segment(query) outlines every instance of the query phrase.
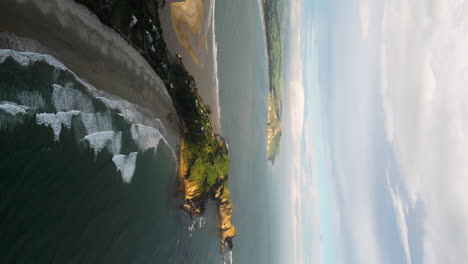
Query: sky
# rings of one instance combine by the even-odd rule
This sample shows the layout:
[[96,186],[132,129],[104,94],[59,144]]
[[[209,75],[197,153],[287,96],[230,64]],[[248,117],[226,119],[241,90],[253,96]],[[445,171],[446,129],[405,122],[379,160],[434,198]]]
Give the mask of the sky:
[[290,24],[291,31],[297,34],[298,43],[291,42],[289,46],[291,61],[287,69],[292,80],[287,83],[287,99],[292,103],[288,118],[292,121],[291,136],[299,154],[289,176],[294,215],[295,263],[403,263],[411,264],[426,263],[464,263],[468,256],[468,227],[468,193],[464,190],[468,184],[468,141],[464,138],[468,127],[468,73],[468,2],[451,0],[330,0],[303,0],[297,2],[295,14],[302,14]]

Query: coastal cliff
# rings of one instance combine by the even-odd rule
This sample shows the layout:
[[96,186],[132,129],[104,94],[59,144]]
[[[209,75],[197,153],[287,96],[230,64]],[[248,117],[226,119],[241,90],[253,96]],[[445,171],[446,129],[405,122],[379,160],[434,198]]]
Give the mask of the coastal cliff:
[[219,140],[214,137],[211,139],[214,144],[205,146],[200,150],[195,145],[186,142],[191,138],[185,138],[181,141],[181,145],[179,155],[179,167],[178,171],[179,187],[184,193],[184,200],[183,209],[193,217],[203,214],[207,200],[211,197],[217,204],[220,218],[221,248],[223,252],[226,244],[232,249],[233,245],[232,240],[236,234],[235,229],[231,222],[232,210],[232,203],[230,197],[230,193],[227,184],[229,168],[229,159],[227,155],[227,148],[223,139]]

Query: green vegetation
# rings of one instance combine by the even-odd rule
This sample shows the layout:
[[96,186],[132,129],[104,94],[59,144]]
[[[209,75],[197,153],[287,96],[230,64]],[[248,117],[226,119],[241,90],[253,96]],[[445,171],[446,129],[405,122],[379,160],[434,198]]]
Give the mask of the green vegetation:
[[264,11],[266,31],[269,66],[270,86],[270,92],[272,93],[275,100],[275,107],[278,116],[281,116],[282,102],[281,97],[283,88],[281,75],[282,71],[282,66],[281,23],[281,9],[280,0],[264,0]]
[[[196,151],[200,156],[188,161],[187,164],[193,164],[189,167],[189,171],[188,178],[192,181],[196,181],[199,188],[203,193],[209,193],[213,191],[218,185],[228,183],[225,180],[227,177],[229,169],[229,160],[225,152],[223,151],[222,146],[207,147],[208,152],[202,151]],[[216,152],[211,152],[214,150]]]
[[202,190],[202,195],[214,192],[215,187],[223,185],[227,180],[229,169],[229,159],[227,153],[227,148],[223,140],[218,140],[218,137],[213,133],[207,107],[203,102],[197,91],[193,78],[180,63],[171,65],[169,73],[169,93],[174,100],[177,111],[182,118],[185,126],[184,136],[185,148],[183,152],[184,160],[187,165],[188,170],[186,178],[197,183],[199,189]]
[[[214,195],[217,188],[222,187],[221,197],[229,198],[229,192],[227,185],[229,166],[229,161],[227,147],[223,140],[213,132],[209,116],[210,108],[204,104],[198,92],[194,79],[187,71],[183,64],[174,55],[170,55],[162,36],[162,31],[157,11],[160,6],[164,5],[164,0],[117,0],[112,4],[107,4],[107,0],[75,0],[87,7],[99,17],[103,23],[113,28],[131,43],[146,59],[165,83],[167,89],[173,101],[181,123],[181,133],[185,148],[181,154],[187,168],[185,179],[197,183],[197,189],[201,191],[190,206],[195,213],[199,209],[203,210],[203,204],[210,194]],[[131,27],[132,16],[136,17],[138,22]],[[153,42],[149,42],[146,32],[150,34]]]
[[269,69],[270,88],[269,89],[269,100],[267,136],[267,151],[268,159],[273,161],[279,152],[279,148],[281,135],[282,96],[283,91],[282,72],[282,61],[281,14],[281,7],[280,0],[263,0],[263,5],[265,21]]

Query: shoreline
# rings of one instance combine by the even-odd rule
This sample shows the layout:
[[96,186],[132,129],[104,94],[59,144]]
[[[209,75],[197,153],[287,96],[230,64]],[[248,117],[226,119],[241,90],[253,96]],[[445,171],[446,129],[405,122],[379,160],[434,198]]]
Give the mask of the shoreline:
[[265,54],[267,61],[267,67],[269,67],[269,59],[267,43],[267,36],[265,19],[264,10],[264,5],[263,1],[265,0],[258,0],[258,4],[260,12],[261,20],[262,25],[265,48]]
[[206,0],[204,8],[204,15],[201,23],[201,27],[198,33],[199,40],[192,35],[189,40],[196,43],[203,42],[203,45],[192,47],[194,52],[197,56],[198,60],[198,64],[192,60],[190,54],[181,44],[178,40],[173,28],[171,16],[171,4],[180,1],[174,0],[167,0],[165,6],[159,10],[161,26],[163,29],[163,37],[171,54],[181,54],[184,65],[193,77],[199,88],[199,92],[204,103],[211,106],[212,114],[210,119],[213,125],[213,129],[216,134],[220,134],[221,129],[220,120],[221,118],[219,98],[219,89],[217,57],[217,46],[215,30],[215,10],[216,0]]
[[[168,132],[164,136],[172,147],[176,150],[179,140],[179,120],[172,101],[162,80],[144,58],[139,54],[137,50],[116,32],[105,25],[85,7],[70,0],[36,0],[29,2],[14,0],[6,0],[0,2],[0,8],[6,12],[0,19],[0,32],[6,32],[0,36],[2,48],[14,48],[24,51],[40,52],[53,56],[60,61],[80,78],[97,88],[148,109],[156,118],[160,119]],[[23,11],[27,9],[28,16]]]

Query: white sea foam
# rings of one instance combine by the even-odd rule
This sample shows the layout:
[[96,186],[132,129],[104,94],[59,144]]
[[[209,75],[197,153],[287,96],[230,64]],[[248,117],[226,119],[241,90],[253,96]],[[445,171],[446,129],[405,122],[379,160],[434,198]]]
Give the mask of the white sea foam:
[[72,118],[75,116],[77,116],[81,113],[78,111],[73,110],[73,111],[53,113],[41,113],[36,115],[36,121],[38,125],[42,125],[47,126],[52,128],[54,133],[54,138],[57,142],[59,140],[61,131],[63,125],[67,128],[71,128]]
[[114,156],[120,153],[121,149],[122,141],[122,133],[113,131],[102,131],[87,135],[82,139],[88,142],[90,147],[94,150],[96,156],[101,150],[106,149]]
[[231,249],[229,249],[229,247],[228,243],[225,243],[224,245],[225,251],[223,252],[222,259],[223,264],[232,264],[233,262],[233,253]]
[[75,89],[61,86],[57,84],[53,84],[52,102],[57,111],[63,111],[78,110],[87,113],[91,113],[95,112],[92,101],[90,97]]
[[154,148],[155,152],[156,152],[158,145],[161,140],[169,147],[174,158],[177,160],[177,157],[172,149],[166,140],[157,128],[151,127],[139,124],[132,124],[131,128],[131,132],[132,138],[138,146],[140,151],[146,151],[147,149]]
[[112,158],[112,160],[116,166],[118,172],[119,171],[120,171],[122,179],[124,183],[130,183],[135,171],[137,152],[133,152],[127,155],[117,155]]
[[206,225],[206,221],[205,217],[201,215],[197,215],[192,218],[192,222],[190,226],[188,228],[189,235],[190,237],[194,234],[193,233],[197,228],[200,229],[204,228]]
[[7,49],[0,49],[0,63],[4,63],[6,59],[10,57],[23,66],[27,66],[35,62],[41,61],[53,66],[62,70],[68,70],[63,64],[50,55],[33,53],[31,52],[19,52]]
[[[131,103],[118,97],[99,90],[90,84],[80,79],[60,62],[50,55],[40,54],[29,52],[17,52],[12,50],[0,49],[0,64],[10,57],[24,66],[40,61],[44,62],[61,70],[66,71],[73,75],[76,81],[80,82],[87,90],[92,97],[99,99],[111,109],[120,111],[125,119],[129,122],[135,124],[142,124],[159,130],[163,136],[164,141],[167,142],[164,136],[167,132],[165,127],[159,119],[150,117],[149,111],[137,105]],[[64,98],[66,93],[70,96],[77,95],[71,89],[54,85],[53,102],[58,111],[69,111],[67,113],[76,113],[70,110],[79,110],[85,112],[91,112],[91,106],[90,101],[85,100],[85,94],[79,95],[80,99],[76,99]],[[99,113],[95,115],[87,115],[82,112],[81,117],[86,128],[88,134],[108,130],[112,130],[112,120],[109,113],[99,116]],[[51,126],[53,128],[55,137],[58,140],[61,130],[62,124],[69,125],[65,121],[71,120],[71,116],[68,118],[66,114],[60,112],[56,114],[45,114],[39,117],[38,124]],[[41,108],[45,106],[45,101],[38,92],[25,92],[18,96],[20,103],[35,108]],[[165,89],[163,93],[171,100]],[[168,145],[176,158],[174,151],[168,143]],[[58,76],[56,72],[53,76]],[[60,102],[63,98],[64,102]]]
[[160,120],[156,118],[150,118],[146,115],[141,112],[147,112],[143,108],[137,105],[131,103],[125,100],[111,96],[104,97],[101,91],[96,98],[102,101],[107,107],[120,112],[121,116],[125,119],[131,123],[136,124],[142,124],[148,126],[153,127],[159,130],[163,135],[167,133],[166,129]]
[[158,145],[160,141],[163,137],[159,130],[158,130],[154,128],[139,124],[132,124],[131,128],[131,132],[132,138],[137,144],[141,152],[142,151],[146,151],[147,149],[154,148],[156,151]]
[[113,126],[112,117],[110,112],[99,112],[94,114],[85,113],[81,113],[80,116],[86,131],[85,130],[86,134],[96,133],[96,132],[113,130]]
[[8,102],[4,101],[0,103],[0,113],[4,113],[5,114],[0,114],[0,130],[9,130],[13,131],[13,128],[18,125],[23,123],[24,119],[23,119],[26,115],[29,108],[29,107],[21,105],[18,105],[12,102]]
[[113,129],[111,114],[108,112],[100,112],[95,114],[83,113],[79,111],[75,110],[65,112],[49,113],[40,113],[36,115],[36,120],[38,125],[42,125],[50,127],[53,129],[54,135],[55,140],[59,140],[61,131],[63,126],[70,129],[72,124],[72,118],[75,117],[82,121],[85,131],[81,131],[75,130],[77,136],[81,136],[98,132],[105,131],[109,131]]
[[29,106],[27,107],[39,109],[44,108],[46,104],[44,99],[41,94],[37,91],[21,91],[16,94],[16,100],[22,105]]
[[212,6],[212,15],[213,37],[212,35],[213,43],[213,60],[215,87],[216,96],[217,104],[218,118],[217,122],[219,130],[221,130],[221,124],[220,120],[221,116],[220,102],[219,95],[219,87],[218,66],[218,52],[216,39],[215,26],[215,20],[216,0],[214,0]]
[[18,114],[22,114],[24,115],[28,112],[26,112],[29,108],[29,107],[21,105],[17,105],[16,103],[3,101],[1,102],[0,103],[0,110],[2,110],[7,113],[14,116]]

